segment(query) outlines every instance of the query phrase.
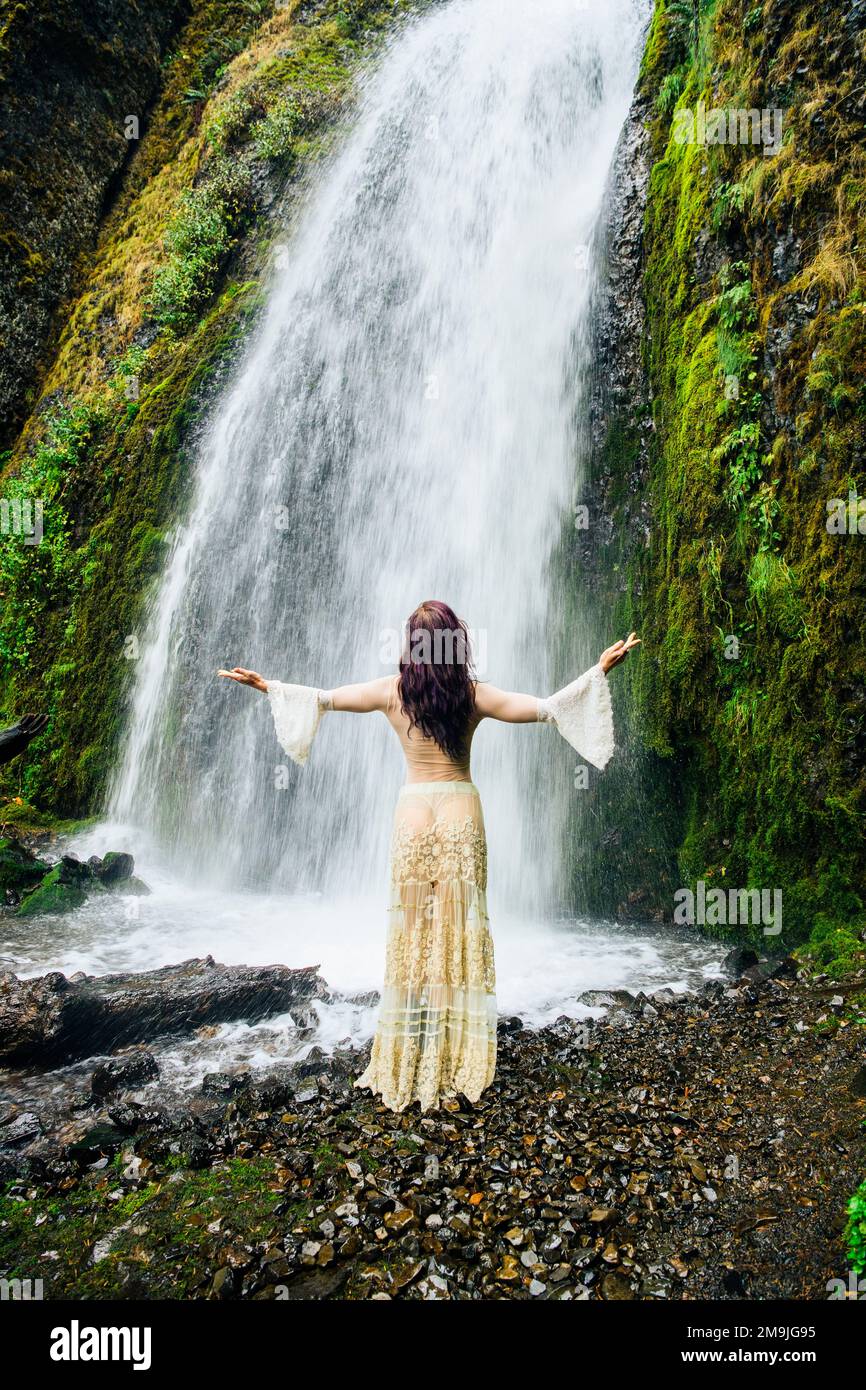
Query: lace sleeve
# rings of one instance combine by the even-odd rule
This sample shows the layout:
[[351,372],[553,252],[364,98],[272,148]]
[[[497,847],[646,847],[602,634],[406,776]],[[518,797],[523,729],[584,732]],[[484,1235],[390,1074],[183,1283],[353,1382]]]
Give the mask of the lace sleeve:
[[607,679],[599,663],[576,680],[555,694],[539,702],[538,722],[553,723],[564,738],[580,755],[599,769],[603,769],[612,756],[615,746],[611,700]]
[[284,751],[300,766],[306,763],[324,710],[331,708],[330,694],[310,687],[283,683],[278,681],[268,681],[267,692],[277,738]]

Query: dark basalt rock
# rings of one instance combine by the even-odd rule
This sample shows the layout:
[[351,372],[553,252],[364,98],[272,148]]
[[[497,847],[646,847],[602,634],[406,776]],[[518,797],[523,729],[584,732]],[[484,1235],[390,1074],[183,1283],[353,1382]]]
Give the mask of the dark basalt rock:
[[578,997],[578,1001],[588,1007],[612,1008],[617,1007],[623,1008],[630,1007],[635,1003],[635,997],[626,989],[614,989],[612,990],[594,990],[586,991]]
[[519,1033],[524,1027],[523,1022],[518,1016],[511,1016],[499,1019],[497,1027],[497,1030],[500,1035],[506,1035]]
[[744,946],[738,946],[728,953],[723,962],[723,968],[735,979],[740,978],[746,970],[758,964],[758,955],[752,948]]
[[19,902],[21,895],[33,889],[50,871],[52,866],[47,862],[38,858],[31,850],[12,838],[0,840],[0,896],[8,905],[13,906]]
[[120,852],[108,852],[100,862],[96,857],[88,862],[93,865],[93,871],[96,877],[105,885],[112,885],[126,881],[132,877],[134,869],[134,860],[132,854]]
[[20,1113],[16,1113],[5,1119],[0,1127],[0,1143],[4,1147],[13,1147],[19,1144],[29,1144],[43,1132],[43,1126],[39,1117],[31,1111],[25,1111]]
[[759,984],[766,980],[796,980],[798,972],[797,962],[790,957],[775,958],[769,957],[759,958],[756,953],[748,948],[742,947],[731,952],[723,964],[735,980],[747,981],[751,984]]
[[201,1084],[201,1094],[209,1096],[229,1097],[244,1089],[249,1085],[250,1075],[246,1072],[232,1074],[223,1072],[205,1074]]
[[345,997],[345,1002],[360,1007],[376,1007],[380,1002],[380,992],[377,990],[370,990],[347,995]]
[[202,1025],[241,1020],[252,1022],[294,1009],[308,1000],[325,997],[326,987],[315,966],[295,970],[279,965],[263,967],[224,966],[207,957],[138,974],[66,977],[57,971],[31,980],[21,980],[9,972],[0,972],[0,1065],[67,1062],[166,1035],[187,1033]]
[[145,1051],[126,1057],[106,1060],[96,1068],[91,1079],[91,1091],[94,1098],[100,1099],[120,1090],[138,1087],[159,1078],[159,1069],[155,1059],[151,1053]]
[[124,893],[149,893],[147,886],[133,876],[134,860],[129,853],[108,852],[103,859],[93,855],[85,864],[73,854],[65,854],[55,866],[42,865],[44,876],[22,901],[17,915],[30,916],[67,912],[83,904],[91,894],[115,890]]
[[92,1163],[103,1157],[110,1157],[119,1151],[125,1141],[125,1135],[108,1124],[100,1124],[91,1129],[78,1141],[69,1147],[69,1155],[73,1162],[84,1165]]

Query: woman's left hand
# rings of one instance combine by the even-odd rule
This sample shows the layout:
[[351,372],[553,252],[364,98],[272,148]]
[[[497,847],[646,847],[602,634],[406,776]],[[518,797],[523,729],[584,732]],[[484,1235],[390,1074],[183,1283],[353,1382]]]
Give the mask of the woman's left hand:
[[631,650],[641,644],[635,632],[631,632],[625,640],[617,642],[603,652],[599,660],[602,670],[606,674],[615,666],[625,660]]

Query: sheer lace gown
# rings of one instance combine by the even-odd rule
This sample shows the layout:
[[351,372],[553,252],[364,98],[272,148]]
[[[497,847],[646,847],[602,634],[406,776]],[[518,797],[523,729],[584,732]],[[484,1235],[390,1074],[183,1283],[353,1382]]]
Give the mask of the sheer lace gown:
[[[443,761],[438,749],[413,745],[390,706],[388,713],[405,749],[410,776],[426,766],[436,780],[409,780],[399,791],[393,826],[385,978],[370,1063],[355,1085],[372,1089],[392,1111],[401,1111],[417,1100],[423,1110],[437,1108],[442,1098],[462,1093],[475,1103],[493,1079],[496,1061],[496,1011],[494,951],[487,910],[487,848],[480,794],[471,780],[452,780],[465,766]],[[583,757],[602,768],[613,752],[613,729],[607,680],[598,665],[558,694],[538,702],[538,721],[554,724]],[[306,763],[322,713],[329,707],[329,695],[313,688],[268,682],[268,692],[280,744],[297,763]]]

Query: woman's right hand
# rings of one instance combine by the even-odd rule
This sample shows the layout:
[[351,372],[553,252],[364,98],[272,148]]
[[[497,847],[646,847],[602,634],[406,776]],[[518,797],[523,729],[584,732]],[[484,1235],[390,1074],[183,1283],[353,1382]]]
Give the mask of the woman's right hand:
[[267,693],[267,683],[265,679],[255,672],[244,668],[236,667],[229,670],[221,670],[217,671],[218,676],[227,678],[241,684],[248,685],[262,692]]
[[642,643],[634,631],[624,641],[620,640],[604,651],[599,659],[599,663],[605,675],[614,667],[626,659],[629,653]]

